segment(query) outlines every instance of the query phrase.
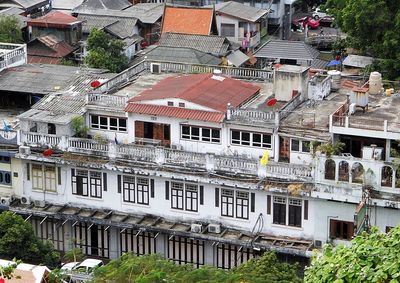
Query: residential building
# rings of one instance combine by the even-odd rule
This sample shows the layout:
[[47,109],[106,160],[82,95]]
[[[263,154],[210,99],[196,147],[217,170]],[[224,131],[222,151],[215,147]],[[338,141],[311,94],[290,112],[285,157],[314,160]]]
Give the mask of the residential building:
[[23,10],[24,12],[23,16],[34,18],[41,16],[50,10],[51,8],[50,0],[34,0],[30,1],[24,0],[5,0],[7,1],[2,1],[0,4],[0,10],[10,8],[18,8]]
[[46,36],[41,36],[28,43],[28,63],[49,64],[59,64],[62,59],[67,59],[68,57],[72,57],[71,54],[76,49],[64,41],[59,39],[55,36],[51,35],[44,35]]

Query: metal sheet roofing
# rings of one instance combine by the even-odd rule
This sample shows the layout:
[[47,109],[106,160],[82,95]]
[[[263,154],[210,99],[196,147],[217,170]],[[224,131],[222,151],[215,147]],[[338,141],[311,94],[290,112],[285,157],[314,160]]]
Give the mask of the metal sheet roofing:
[[226,14],[227,15],[245,20],[251,22],[255,22],[261,18],[268,14],[268,10],[263,9],[246,5],[237,2],[231,1],[227,1],[229,2],[215,4],[215,11],[218,13]]
[[359,68],[364,68],[369,65],[373,63],[373,57],[356,55],[349,55],[344,59],[343,64],[345,66]]
[[179,98],[212,109],[216,111],[225,112],[229,103],[234,107],[238,107],[259,94],[260,87],[246,82],[225,77],[217,76],[210,74],[194,74],[196,75],[177,76],[169,77],[161,81],[150,89],[145,90],[138,95],[130,99],[129,102],[136,102],[170,98]]
[[52,8],[58,10],[72,10],[80,5],[85,1],[83,0],[52,0]]
[[14,2],[21,6],[22,8],[26,9],[30,8],[34,6],[40,5],[44,5],[50,1],[48,0],[13,0],[10,2]]
[[149,24],[153,24],[160,20],[163,15],[164,11],[164,8],[165,4],[161,3],[139,3],[137,4],[132,6],[124,10],[124,12],[130,13],[132,15],[137,18],[143,23]]
[[[33,41],[29,43],[27,48],[28,56],[43,56],[61,58],[73,52],[75,49],[66,42],[60,39],[53,35],[49,34],[49,35],[40,36]],[[43,48],[43,45],[47,47],[48,48]]]
[[128,112],[142,114],[162,116],[170,117],[174,117],[184,119],[201,121],[214,122],[222,122],[225,117],[225,113],[217,112],[205,111],[189,109],[176,107],[162,106],[146,104],[136,103],[130,103],[126,106],[125,111]]
[[169,32],[190,34],[210,35],[214,16],[214,11],[210,8],[198,8],[178,7],[174,7],[166,6],[164,12],[162,27],[162,33]]
[[211,35],[193,35],[189,34],[169,33],[163,33],[159,41],[159,46],[177,47],[192,48],[206,53],[210,53],[219,56],[223,56],[227,53],[229,46],[229,41],[224,37],[217,36]]
[[274,40],[270,40],[258,49],[253,55],[257,58],[280,59],[307,60],[312,60],[316,59],[319,55],[319,51],[313,48],[305,43],[301,41]]
[[134,17],[123,17],[112,15],[106,15],[84,14],[83,13],[78,15],[78,19],[83,20],[82,31],[85,33],[90,33],[91,28],[105,29],[109,32],[113,34],[121,39],[128,37],[133,36],[134,27],[137,23],[137,19]]
[[115,22],[105,27],[105,30],[114,35],[115,36],[119,37],[120,39],[124,39],[133,35],[134,27],[135,27],[137,23],[137,19],[135,18],[127,19],[123,18],[125,19],[119,19]]
[[165,46],[157,46],[150,51],[145,54],[148,60],[163,61],[184,63],[195,64],[220,65],[221,59],[217,57],[204,52],[199,51],[191,48],[169,47]]
[[227,58],[230,63],[237,67],[241,66],[243,64],[249,60],[249,56],[248,56],[239,50],[236,50],[228,55]]
[[59,11],[52,11],[47,14],[41,17],[33,19],[28,20],[28,26],[50,27],[51,26],[61,26],[72,25],[80,23],[81,21],[75,17]]

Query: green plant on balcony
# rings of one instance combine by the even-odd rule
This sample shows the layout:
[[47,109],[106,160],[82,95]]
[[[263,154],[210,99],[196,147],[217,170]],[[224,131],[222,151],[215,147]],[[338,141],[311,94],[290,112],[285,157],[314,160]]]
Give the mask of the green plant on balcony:
[[106,144],[108,143],[108,139],[107,138],[104,134],[100,133],[96,133],[93,138],[93,140],[94,140],[99,144]]
[[313,157],[315,157],[316,153],[318,153],[325,154],[328,158],[332,156],[332,155],[336,155],[340,154],[343,150],[345,146],[345,144],[341,142],[337,142],[334,144],[330,143],[326,143],[320,144],[313,150]]
[[84,117],[82,116],[76,116],[71,119],[71,127],[74,132],[76,137],[86,138],[89,128],[86,126]]

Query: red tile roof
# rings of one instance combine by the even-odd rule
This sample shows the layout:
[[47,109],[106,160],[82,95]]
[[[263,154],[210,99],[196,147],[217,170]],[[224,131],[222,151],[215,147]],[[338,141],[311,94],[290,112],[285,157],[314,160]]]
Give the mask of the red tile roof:
[[181,118],[182,119],[202,121],[211,122],[215,122],[217,123],[222,122],[225,116],[225,113],[206,111],[196,110],[184,108],[164,106],[153,105],[147,104],[134,103],[130,103],[126,106],[125,111],[128,112],[142,114],[161,116]]
[[214,17],[214,13],[213,9],[209,8],[197,8],[175,7],[170,7],[166,6],[164,12],[162,28],[162,33],[169,32],[189,34],[206,35],[210,35],[212,23]]
[[77,19],[77,18],[59,11],[52,11],[39,18],[31,19],[27,22],[28,26],[49,27],[59,28],[63,28],[77,23],[81,23],[81,21]]
[[259,94],[260,87],[255,85],[226,77],[216,76],[212,74],[196,74],[193,75],[169,77],[161,81],[150,89],[145,90],[137,96],[130,99],[129,102],[136,102],[172,98],[179,98],[212,109],[216,111],[225,112],[229,102],[233,107],[237,107]]

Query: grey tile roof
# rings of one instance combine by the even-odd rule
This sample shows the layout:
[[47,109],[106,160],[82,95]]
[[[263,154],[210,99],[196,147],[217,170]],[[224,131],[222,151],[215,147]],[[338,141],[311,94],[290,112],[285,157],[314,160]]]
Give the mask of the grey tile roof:
[[130,19],[124,18],[118,18],[117,21],[112,24],[105,27],[105,30],[117,37],[121,39],[125,39],[125,38],[133,36],[134,27],[135,27],[137,23],[137,19],[135,18]]
[[172,47],[158,46],[145,54],[148,60],[162,61],[173,62],[185,63],[196,64],[219,65],[221,63],[221,59],[217,57],[191,48]]
[[313,68],[320,69],[326,69],[329,62],[329,61],[318,59],[314,59],[311,64],[312,69]]
[[280,59],[307,60],[312,60],[316,59],[319,55],[319,51],[313,48],[305,43],[301,41],[274,40],[270,40],[258,49],[253,55],[257,58]]
[[82,28],[82,32],[85,33],[90,33],[91,29],[93,28],[102,29],[118,21],[114,18],[116,17],[108,16],[89,15],[83,14],[79,14],[77,18],[82,21],[83,21]]
[[72,10],[74,9],[83,3],[84,0],[52,0],[52,8],[56,10]]
[[267,14],[268,14],[268,10],[263,9],[245,5],[244,4],[232,1],[228,1],[228,2],[216,4],[214,9],[218,12],[231,16],[245,20],[251,22],[255,22]]
[[12,2],[14,2],[18,4],[25,9],[27,9],[34,6],[47,3],[50,1],[48,0],[12,0]]
[[139,3],[135,5],[130,7],[123,11],[129,13],[140,20],[143,23],[149,24],[153,24],[159,20],[160,20],[163,15],[164,11],[164,4],[160,3]]
[[[82,10],[87,10],[87,11],[99,9],[102,10],[102,9],[119,10],[123,10],[131,6],[131,3],[127,0],[87,0],[84,2],[76,8],[77,11]],[[75,13],[75,8],[74,11]]]
[[229,41],[225,37],[215,36],[199,35],[195,35],[172,33],[163,33],[160,39],[159,44],[160,46],[175,47],[179,47],[192,48],[203,52],[208,53],[219,56],[223,56],[226,54],[229,47]]

